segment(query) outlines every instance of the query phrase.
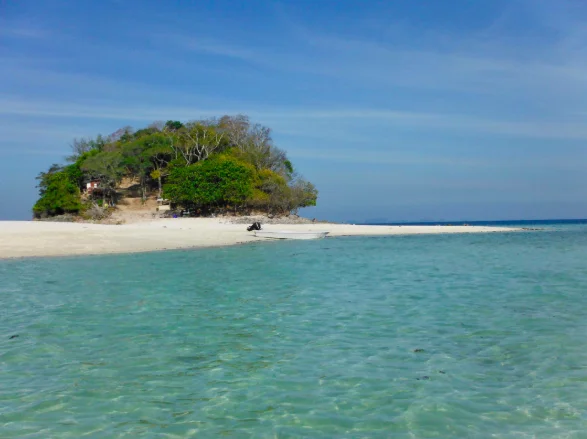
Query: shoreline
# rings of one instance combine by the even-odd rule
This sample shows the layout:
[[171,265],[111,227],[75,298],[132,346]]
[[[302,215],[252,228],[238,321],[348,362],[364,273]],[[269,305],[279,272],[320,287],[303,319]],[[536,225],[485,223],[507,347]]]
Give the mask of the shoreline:
[[[124,254],[171,250],[181,250],[230,246],[258,242],[268,242],[267,238],[256,238],[252,232],[246,232],[246,225],[231,223],[228,219],[206,218],[171,218],[152,221],[118,225],[38,221],[0,221],[0,260],[43,257],[114,254]],[[313,224],[263,224],[263,230],[318,231],[329,231],[328,237],[353,236],[391,236],[395,235],[511,232],[524,230],[520,228],[474,226],[376,226],[323,223]]]

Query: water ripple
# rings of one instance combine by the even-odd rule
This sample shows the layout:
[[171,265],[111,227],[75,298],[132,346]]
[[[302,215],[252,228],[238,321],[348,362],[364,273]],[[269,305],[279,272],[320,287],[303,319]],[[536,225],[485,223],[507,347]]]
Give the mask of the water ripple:
[[587,352],[584,341],[587,333],[587,267],[587,231],[580,227],[539,233],[332,239],[316,242],[293,242],[213,250],[0,262],[0,438],[158,437],[209,437],[418,438],[437,437],[522,438],[526,437],[579,438],[587,429]]

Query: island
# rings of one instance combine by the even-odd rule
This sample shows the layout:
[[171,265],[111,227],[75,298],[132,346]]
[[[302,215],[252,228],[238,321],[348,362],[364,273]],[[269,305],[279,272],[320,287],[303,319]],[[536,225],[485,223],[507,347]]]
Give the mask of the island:
[[274,145],[270,129],[259,124],[252,124],[247,116],[237,115],[182,123],[178,121],[157,122],[137,131],[129,127],[123,128],[108,136],[74,140],[68,166],[56,164],[38,176],[40,197],[33,208],[34,218],[41,219],[69,215],[88,220],[103,220],[123,206],[136,203],[137,198],[143,207],[156,199],[173,211],[189,212],[189,216],[234,215],[261,213],[269,215],[284,215],[304,207],[316,205],[317,189],[296,172],[285,151]]
[[502,227],[444,226],[373,226],[330,223],[298,217],[298,209],[317,205],[318,190],[298,172],[284,150],[275,145],[268,127],[253,123],[244,115],[226,116],[187,122],[174,121],[156,122],[138,130],[125,127],[108,136],[74,139],[67,164],[55,164],[38,176],[39,199],[32,208],[34,221],[2,222],[0,229],[0,258],[137,252],[239,244],[260,240],[244,225],[251,222],[261,222],[264,230],[308,232],[328,232],[329,236],[369,236],[402,234],[500,232],[516,230]]

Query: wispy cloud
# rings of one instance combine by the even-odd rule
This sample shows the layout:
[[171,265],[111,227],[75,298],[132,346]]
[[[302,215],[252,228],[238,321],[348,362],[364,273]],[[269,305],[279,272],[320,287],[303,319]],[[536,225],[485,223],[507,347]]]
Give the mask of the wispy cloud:
[[[143,126],[155,120],[186,120],[241,113],[274,129],[275,142],[286,149],[309,179],[339,195],[341,204],[355,191],[354,205],[363,202],[379,206],[385,196],[400,204],[412,199],[412,188],[419,187],[420,199],[443,203],[467,193],[471,200],[487,200],[571,197],[584,200],[585,185],[581,185],[586,161],[587,48],[587,4],[580,0],[513,0],[506,2],[480,2],[464,12],[444,3],[442,17],[426,17],[401,2],[365,2],[355,0],[342,12],[334,2],[254,2],[238,10],[228,1],[190,7],[171,5],[163,11],[150,4],[139,11],[121,1],[109,32],[103,32],[103,21],[113,17],[107,8],[89,8],[73,2],[37,6],[32,15],[28,4],[13,8],[0,21],[0,154],[5,167],[20,175],[26,163],[32,176],[39,165],[64,156],[73,137],[112,132],[123,125]],[[468,18],[459,24],[454,17],[461,13]],[[19,155],[28,155],[32,160],[14,160]],[[320,202],[333,205],[326,195]],[[364,196],[379,190],[378,196]]]
[[433,166],[448,169],[462,168],[495,170],[512,169],[561,169],[579,171],[587,171],[587,164],[583,162],[566,158],[547,158],[534,156],[518,158],[505,158],[469,157],[445,154],[441,155],[423,154],[415,154],[400,150],[371,150],[362,148],[354,149],[338,149],[334,152],[303,148],[295,148],[290,155],[295,158],[353,163],[357,163],[380,166],[419,167],[426,167]]
[[189,120],[231,114],[245,113],[255,120],[270,125],[274,123],[286,131],[297,128],[301,129],[316,121],[323,121],[329,124],[335,123],[353,127],[354,130],[364,130],[363,122],[375,122],[381,126],[413,127],[428,130],[440,130],[453,133],[480,133],[490,135],[511,136],[552,139],[574,139],[587,140],[587,126],[582,122],[556,122],[540,120],[520,121],[481,118],[458,113],[434,113],[363,108],[346,109],[273,107],[255,105],[248,108],[227,105],[223,107],[198,107],[161,105],[157,103],[138,103],[134,105],[122,105],[115,102],[107,103],[81,103],[57,101],[37,101],[6,96],[0,97],[0,114],[33,117],[43,117],[81,119],[104,119],[123,122],[127,121],[148,122],[156,120],[173,118],[181,120]]
[[312,149],[296,148],[291,155],[295,158],[300,158],[316,160],[331,160],[343,162],[381,165],[408,166],[427,166],[432,165],[464,167],[489,167],[495,164],[485,160],[460,157],[436,156],[429,155],[425,156],[406,153],[405,151],[385,151],[358,149],[352,150],[348,149],[338,150],[334,152],[323,151]]
[[225,114],[222,110],[217,111],[192,107],[171,107],[139,104],[132,106],[119,105],[115,102],[78,104],[59,101],[34,101],[27,99],[0,98],[0,114],[34,117],[70,118],[79,119],[104,119],[116,121],[141,121],[145,122],[174,117],[184,120],[195,119],[201,117],[207,117],[218,114]]
[[44,156],[57,157],[62,158],[67,151],[59,149],[38,149],[20,148],[16,149],[4,148],[0,148],[0,156],[7,157],[16,157],[25,155],[28,156]]
[[[585,131],[580,125],[566,124],[560,113],[580,113],[587,98],[587,51],[578,43],[587,33],[585,26],[563,14],[552,24],[547,9],[527,15],[541,27],[555,27],[557,34],[549,39],[524,38],[507,32],[511,14],[519,19],[521,13],[535,10],[534,2],[516,1],[492,26],[462,34],[440,33],[401,26],[402,40],[398,43],[392,38],[374,38],[351,36],[309,28],[290,19],[281,49],[277,51],[274,45],[240,45],[224,39],[202,38],[178,34],[162,36],[162,40],[191,52],[213,54],[286,74],[334,80],[340,85],[385,96],[408,109],[417,109],[419,121],[429,109],[423,106],[429,100],[434,103],[436,113],[439,109],[478,117],[474,118],[443,117],[442,122],[435,116],[422,126],[453,128],[459,123],[473,123],[468,129],[492,133],[553,138],[585,138]],[[519,123],[487,120],[486,108],[493,108],[501,117],[514,116],[520,112],[554,115],[562,122],[545,125],[540,121]],[[398,119],[397,115],[387,113],[382,119]]]
[[47,30],[36,27],[26,23],[16,23],[10,22],[6,20],[0,20],[0,36],[8,37],[13,38],[36,39],[48,37],[49,33]]
[[584,24],[587,8],[579,2],[565,1],[515,0],[510,2],[490,26],[476,29],[469,26],[431,29],[412,26],[385,13],[375,14],[377,7],[366,7],[368,20],[360,24],[366,17],[358,17],[352,24],[357,28],[326,31],[294,20],[295,14],[282,12],[280,16],[289,29],[306,47],[307,62],[279,63],[289,68],[293,65],[302,70],[334,78],[349,84],[359,84],[366,89],[373,89],[396,98],[413,92],[418,102],[434,93],[452,93],[448,106],[469,113],[484,105],[502,106],[501,113],[507,112],[512,106],[557,107],[573,108],[587,98],[587,50],[584,44],[587,28]]
[[512,56],[510,48],[495,44],[490,48],[485,41],[463,48],[456,41],[450,50],[441,50],[431,41],[428,48],[407,49],[368,40],[360,40],[309,32],[305,36],[306,42],[317,50],[329,54],[328,58],[317,59],[309,68],[317,73],[342,78],[351,81],[361,81],[373,87],[406,87],[416,90],[438,90],[457,91],[482,95],[508,91],[526,96],[532,94],[545,96],[550,91],[560,92],[587,93],[587,77],[584,73],[587,66],[587,60],[575,53],[562,53],[558,47],[543,47],[543,52],[537,53],[531,48],[532,55]]
[[256,62],[261,60],[261,56],[254,50],[245,46],[240,46],[202,37],[202,38],[177,34],[159,34],[149,36],[154,43],[165,43],[166,46],[172,45],[185,50],[226,57]]
[[29,117],[22,120],[14,120],[14,118],[4,119],[4,123],[0,130],[0,141],[4,144],[13,144],[18,145],[31,143],[31,139],[42,139],[44,144],[65,138],[72,139],[75,137],[83,137],[88,135],[87,128],[74,124],[53,124],[36,120],[32,121]]

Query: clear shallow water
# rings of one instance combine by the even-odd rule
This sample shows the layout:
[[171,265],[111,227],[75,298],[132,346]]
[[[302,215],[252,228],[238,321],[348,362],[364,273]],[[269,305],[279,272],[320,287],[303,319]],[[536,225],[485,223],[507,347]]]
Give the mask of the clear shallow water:
[[222,249],[115,256],[9,261],[0,262],[0,438],[144,437],[149,438],[187,437],[438,438],[583,438],[587,435],[587,226],[567,226],[541,232],[502,234],[330,239],[312,242],[281,242]]
[[555,228],[564,227],[582,226],[587,225],[587,219],[559,219],[557,220],[509,220],[487,221],[447,221],[425,222],[407,222],[385,223],[371,223],[375,225],[379,224],[384,225],[462,225],[466,224],[470,225],[487,226],[502,226],[525,227],[529,226]]

